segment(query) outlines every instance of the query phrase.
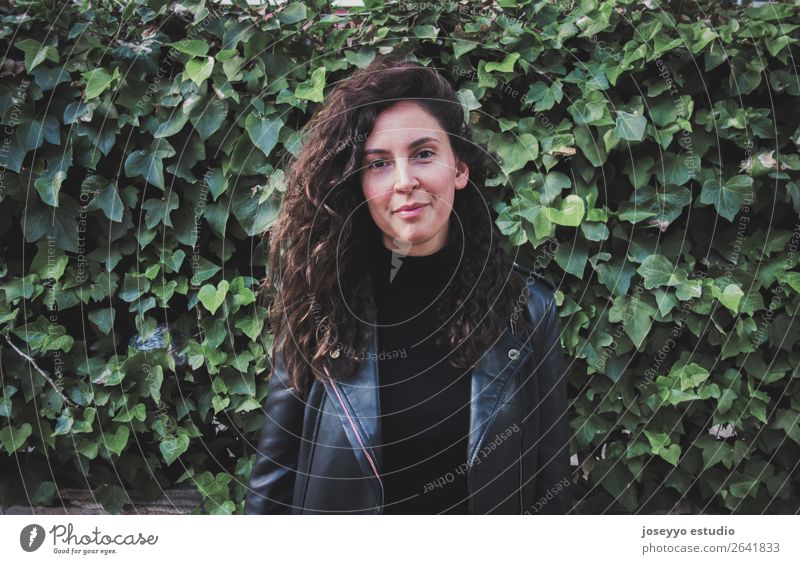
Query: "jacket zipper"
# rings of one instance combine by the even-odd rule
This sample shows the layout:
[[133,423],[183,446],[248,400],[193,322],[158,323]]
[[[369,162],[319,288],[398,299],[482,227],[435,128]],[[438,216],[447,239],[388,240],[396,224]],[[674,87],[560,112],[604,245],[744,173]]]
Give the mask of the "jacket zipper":
[[[330,382],[340,404],[345,413],[350,424],[363,451],[382,489],[383,488],[382,481],[372,458],[365,446],[365,444],[340,394],[339,393],[338,388],[334,380],[328,375]],[[327,374],[327,366],[325,369]]]

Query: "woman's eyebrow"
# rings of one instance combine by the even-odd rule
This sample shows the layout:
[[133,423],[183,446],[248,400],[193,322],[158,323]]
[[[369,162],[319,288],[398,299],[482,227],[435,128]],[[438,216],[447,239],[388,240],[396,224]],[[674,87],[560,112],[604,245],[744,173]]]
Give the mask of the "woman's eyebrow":
[[[428,143],[433,142],[439,143],[439,140],[433,137],[426,136],[409,143],[408,148],[409,150],[414,148],[420,145]],[[374,148],[372,149],[368,149],[364,151],[364,156],[375,154],[388,153],[389,151],[385,149]]]

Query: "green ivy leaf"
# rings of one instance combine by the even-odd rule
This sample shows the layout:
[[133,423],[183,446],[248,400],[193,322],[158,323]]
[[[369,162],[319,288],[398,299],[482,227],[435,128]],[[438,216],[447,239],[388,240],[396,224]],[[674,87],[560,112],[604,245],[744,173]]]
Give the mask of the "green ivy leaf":
[[738,308],[744,293],[738,285],[734,284],[728,284],[722,291],[716,286],[712,286],[712,291],[715,298],[718,298],[723,305],[734,313],[738,313]]
[[200,257],[193,265],[193,275],[190,282],[194,285],[197,285],[211,278],[221,270],[221,267],[211,262],[203,257]]
[[13,46],[21,50],[25,53],[25,67],[27,72],[30,73],[40,64],[46,60],[50,60],[57,63],[59,60],[58,52],[53,46],[44,46],[39,42],[33,39],[27,38],[13,42]]
[[163,190],[164,184],[163,159],[176,155],[175,151],[167,141],[160,141],[155,141],[150,151],[142,150],[137,150],[131,153],[126,159],[124,166],[126,176],[131,177],[141,176],[149,183]]
[[179,208],[179,199],[176,191],[170,191],[168,197],[147,199],[142,205],[142,209],[145,210],[145,223],[148,229],[154,229],[157,225],[162,224],[167,227],[173,227],[170,215],[173,211]]
[[588,257],[588,247],[584,241],[577,239],[574,244],[561,244],[557,249],[554,257],[556,262],[564,271],[573,275],[580,279],[583,275]]
[[775,429],[783,430],[789,438],[799,445],[800,445],[800,413],[790,409],[778,409],[773,424],[770,426]]
[[[57,119],[53,115],[48,115],[41,119],[27,119],[21,120],[18,127],[17,136],[21,143],[21,148],[25,152],[41,148],[45,141],[54,145],[61,145],[60,125]],[[59,150],[56,157],[59,161],[67,160],[67,153],[72,150],[68,148]]]
[[34,185],[43,202],[52,207],[58,207],[58,198],[61,186],[63,182],[67,177],[67,173],[58,169],[52,176],[48,175],[42,175],[34,181]]
[[153,136],[155,139],[169,137],[180,132],[189,119],[189,116],[181,111],[177,110],[171,113],[167,120],[159,124]]
[[632,208],[620,208],[640,215],[642,219],[654,217],[663,231],[676,219],[680,216],[684,208],[691,203],[691,192],[687,187],[670,185],[660,188],[650,185],[637,189],[632,196]]
[[638,299],[634,296],[621,295],[614,299],[614,305],[610,308],[608,318],[610,322],[615,323],[622,322],[624,330],[637,349],[640,349],[652,326],[652,321],[657,312],[656,308],[652,306],[643,299]]
[[8,454],[11,454],[24,446],[26,441],[32,433],[32,426],[28,423],[24,423],[19,427],[8,426],[0,430],[0,442]]
[[753,178],[745,175],[737,175],[727,180],[721,186],[718,178],[713,178],[705,181],[700,196],[700,202],[706,204],[713,204],[721,216],[732,222],[744,203],[746,199],[751,199],[753,195],[752,192]]
[[659,451],[658,455],[663,459],[674,466],[677,466],[681,455],[681,449],[679,445],[673,444],[666,448]]
[[643,139],[647,121],[645,117],[641,115],[633,114],[622,111],[619,111],[616,120],[616,125],[614,129],[614,134],[620,139],[632,141],[640,141]]
[[190,441],[189,437],[183,434],[179,434],[177,437],[175,436],[162,440],[159,445],[160,451],[167,465],[170,466],[176,459],[187,451],[189,446]]
[[234,325],[237,329],[241,329],[243,333],[249,337],[251,341],[257,341],[264,327],[264,318],[248,317],[242,317],[237,319]]
[[198,86],[201,86],[212,74],[215,61],[213,57],[210,56],[202,58],[194,58],[187,61],[184,72],[185,76]]
[[563,201],[560,209],[545,208],[548,220],[557,225],[575,227],[579,226],[584,216],[585,210],[585,206],[582,198],[573,194],[569,194]]
[[99,443],[92,440],[82,439],[78,442],[76,450],[80,454],[84,456],[90,460],[94,460],[97,456],[99,452]]
[[662,160],[655,165],[655,173],[660,183],[671,188],[671,185],[681,186],[689,182],[700,168],[699,157],[690,155],[679,156],[672,153],[664,153]]
[[92,425],[96,416],[96,408],[91,407],[87,407],[84,411],[83,415],[84,419],[81,421],[74,422],[72,430],[73,433],[91,433],[93,429]]
[[[86,207],[86,211],[101,210],[108,219],[115,222],[121,222],[123,217],[124,206],[116,186],[97,175],[93,175],[86,179],[86,182],[91,182],[98,192]],[[100,185],[105,185],[101,190]]]
[[507,206],[497,217],[496,224],[502,234],[508,237],[511,244],[517,246],[524,244],[527,240],[527,236],[518,215],[513,214],[512,206]]
[[26,342],[32,351],[39,353],[50,351],[59,350],[66,352],[70,351],[74,343],[74,338],[66,334],[66,329],[64,326],[51,322],[45,316],[40,315],[35,322],[25,324],[20,327],[13,329],[12,332]]
[[189,119],[196,131],[199,133],[201,141],[205,141],[212,135],[219,130],[227,117],[228,107],[227,102],[213,97],[209,103],[201,105],[194,106],[189,115]]
[[198,298],[206,309],[213,315],[224,301],[229,289],[229,283],[227,280],[223,280],[218,283],[216,289],[213,285],[207,284],[202,287],[198,293]]
[[514,63],[520,58],[520,53],[510,53],[505,56],[503,61],[499,63],[495,62],[487,62],[484,68],[485,72],[493,72],[508,73],[513,72]]
[[212,399],[212,405],[215,414],[219,413],[219,412],[224,410],[230,403],[230,398],[226,397],[222,397],[216,394]]
[[795,293],[800,293],[800,273],[796,272],[787,272],[779,277],[779,281],[789,285]]
[[586,158],[595,167],[600,167],[607,161],[607,153],[602,141],[599,137],[593,137],[588,127],[584,126],[576,126],[573,131],[576,144]]
[[465,41],[454,39],[453,38],[452,43],[453,51],[455,59],[458,59],[465,54],[475,49],[479,45],[473,41]]
[[134,419],[138,421],[145,421],[146,417],[146,409],[144,404],[140,403],[132,408],[128,409],[124,407],[121,409],[119,414],[111,420],[115,422],[129,422]]
[[710,436],[701,436],[695,441],[694,446],[701,449],[704,465],[704,470],[708,469],[712,466],[720,462],[728,469],[732,468],[733,458],[733,449],[725,441],[716,439]]
[[102,435],[105,442],[105,444],[109,451],[117,455],[121,454],[127,444],[130,433],[129,426],[123,425],[117,428],[115,433],[113,434],[106,432]]
[[425,39],[434,40],[437,38],[439,29],[433,25],[427,24],[423,24],[414,26],[413,31],[414,36],[421,39]]
[[325,84],[326,69],[323,65],[314,70],[310,78],[297,86],[294,93],[296,98],[309,100],[313,102],[323,102],[323,91]]
[[86,101],[100,96],[111,84],[111,83],[120,77],[119,68],[115,68],[111,76],[104,68],[98,68],[90,71],[83,72],[82,75],[86,82],[84,94]]
[[262,407],[260,403],[251,397],[245,397],[240,399],[234,407],[234,412],[236,413],[253,411]]
[[36,242],[46,235],[52,240],[59,249],[75,253],[78,253],[78,226],[75,216],[75,210],[31,205],[26,211],[26,220],[24,224],[26,242]]
[[737,498],[744,498],[748,496],[755,497],[757,496],[760,482],[758,477],[750,476],[746,474],[737,476],[730,481],[729,490],[732,495]]
[[525,133],[516,137],[504,132],[503,134],[495,134],[489,144],[489,150],[496,152],[501,160],[501,166],[504,174],[508,175],[515,171],[522,169],[528,162],[534,160],[538,157],[539,147],[537,138],[529,133]]
[[290,25],[307,19],[307,9],[305,3],[301,2],[295,2],[290,4],[278,13],[278,19],[281,24]]
[[670,442],[669,435],[662,433],[655,433],[645,430],[643,431],[651,445],[651,453],[659,456],[674,466],[676,466],[680,458],[681,452],[679,445],[674,445],[667,446]]
[[245,127],[253,144],[260,149],[265,156],[269,156],[272,151],[277,144],[280,132],[284,124],[282,119],[278,117],[271,119],[260,117],[255,112],[248,115],[245,122]]
[[281,194],[275,190],[263,203],[260,197],[247,190],[236,190],[231,199],[231,206],[233,213],[247,234],[252,237],[262,233],[272,225],[277,218],[282,200]]
[[209,45],[206,41],[195,39],[185,39],[171,43],[167,43],[167,45],[174,48],[183,53],[196,57],[204,57],[208,54]]
[[545,178],[543,189],[544,193],[542,196],[542,203],[548,205],[556,198],[560,196],[562,191],[566,188],[571,187],[571,180],[566,174],[559,172],[550,172]]
[[670,372],[670,376],[675,376],[679,379],[680,385],[680,389],[683,391],[696,388],[703,383],[709,378],[710,374],[708,370],[696,363],[689,363],[688,365],[680,367],[679,369]]
[[69,415],[62,414],[57,418],[55,430],[50,436],[64,435],[69,434],[72,428],[74,421],[73,417]]
[[646,289],[652,289],[661,286],[677,286],[686,280],[685,271],[677,266],[672,265],[668,259],[662,255],[658,254],[654,254],[645,258],[637,271],[644,279]]
[[534,111],[539,112],[549,110],[553,108],[555,104],[560,102],[563,98],[563,91],[560,83],[554,83],[549,85],[540,81],[531,85],[527,93],[523,99],[523,103],[527,105],[534,105]]
[[107,512],[113,515],[116,515],[121,513],[126,503],[129,503],[129,497],[127,492],[121,486],[114,484],[104,484],[94,490],[93,494]]
[[598,126],[605,125],[610,118],[610,114],[608,108],[606,100],[601,96],[595,100],[579,99],[569,106],[568,110],[575,124],[581,126],[593,125]]

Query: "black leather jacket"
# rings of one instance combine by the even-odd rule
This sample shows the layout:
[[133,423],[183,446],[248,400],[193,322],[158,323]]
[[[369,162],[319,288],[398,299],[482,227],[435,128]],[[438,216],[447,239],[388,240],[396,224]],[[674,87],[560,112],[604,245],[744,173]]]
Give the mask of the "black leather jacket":
[[[527,311],[539,336],[525,342],[513,333],[513,323],[472,369],[472,397],[466,469],[469,492],[469,505],[471,514],[565,514],[572,505],[566,378],[553,285],[544,278],[515,264],[515,271],[527,281]],[[305,402],[287,384],[287,377],[280,353],[276,354],[264,406],[266,416],[248,486],[244,514],[381,514],[383,503],[377,375],[377,338],[374,331],[371,347],[352,379],[345,385],[327,380],[313,380]],[[525,313],[520,299],[520,316]]]

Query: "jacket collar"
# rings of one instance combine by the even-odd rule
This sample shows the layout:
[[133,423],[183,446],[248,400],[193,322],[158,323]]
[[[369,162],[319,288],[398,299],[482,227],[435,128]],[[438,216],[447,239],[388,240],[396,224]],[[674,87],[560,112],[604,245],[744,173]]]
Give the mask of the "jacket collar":
[[[378,475],[378,484],[382,488],[380,477],[382,473],[380,448],[381,440],[379,391],[378,386],[377,331],[373,329],[368,350],[355,373],[344,383],[337,383],[323,379],[325,389],[339,417],[363,472],[368,476]],[[527,360],[532,351],[532,346],[511,333],[510,326],[500,336],[472,369],[471,380],[471,401],[467,459],[469,472],[486,437],[500,402],[504,397],[512,376]]]

